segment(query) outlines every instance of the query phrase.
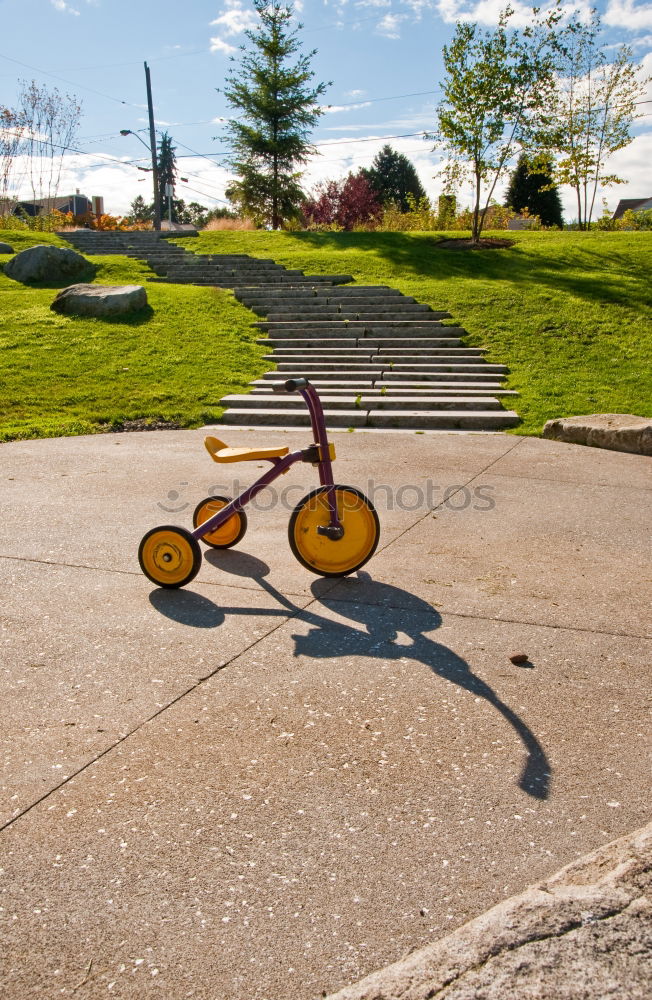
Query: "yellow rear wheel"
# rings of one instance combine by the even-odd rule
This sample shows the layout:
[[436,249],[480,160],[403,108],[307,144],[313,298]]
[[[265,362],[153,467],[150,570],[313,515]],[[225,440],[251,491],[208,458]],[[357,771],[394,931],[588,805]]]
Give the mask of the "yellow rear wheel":
[[[241,540],[247,529],[247,519],[244,511],[237,511],[221,526],[203,536],[201,540],[208,545],[215,548],[229,548]],[[197,528],[231,502],[230,498],[222,496],[211,496],[200,502],[193,513],[193,526]]]
[[142,539],[139,549],[139,563],[144,574],[154,583],[163,588],[179,588],[190,582],[197,574],[201,565],[201,550],[198,543],[186,529],[174,526],[162,526],[150,530]]
[[328,499],[328,487],[321,487],[307,495],[293,511],[289,524],[289,539],[291,548],[295,556],[302,565],[313,572],[326,577],[338,577],[347,575],[358,569],[368,561],[375,551],[379,540],[380,528],[378,517],[372,503],[357,488],[345,486],[334,486],[338,516],[344,531],[342,539],[334,540],[319,533],[317,528],[330,525],[330,509]]

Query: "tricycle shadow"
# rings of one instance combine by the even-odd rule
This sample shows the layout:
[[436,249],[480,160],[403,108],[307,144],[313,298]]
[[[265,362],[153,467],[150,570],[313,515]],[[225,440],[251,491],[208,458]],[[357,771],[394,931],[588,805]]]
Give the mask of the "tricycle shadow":
[[[191,591],[153,590],[149,600],[159,612],[176,621],[192,627],[207,628],[220,626],[228,615],[285,617],[311,626],[307,633],[293,634],[294,646],[293,655],[325,660],[356,656],[388,661],[412,660],[425,665],[438,676],[493,706],[519,737],[527,754],[519,781],[520,788],[534,798],[544,801],[550,794],[551,766],[539,741],[523,719],[500,698],[488,683],[473,673],[468,663],[446,646],[433,640],[428,634],[441,626],[441,616],[433,607],[406,590],[371,579],[367,573],[358,573],[358,579],[350,577],[350,595],[341,596],[341,580],[320,579],[312,584],[313,598],[331,615],[350,620],[353,624],[322,615],[314,610],[314,601],[304,610],[266,581],[269,566],[258,558],[241,552],[223,551],[206,557],[223,571],[254,579],[280,606],[271,608],[229,606],[220,608],[208,599]],[[329,595],[337,586],[338,594],[329,599]]]

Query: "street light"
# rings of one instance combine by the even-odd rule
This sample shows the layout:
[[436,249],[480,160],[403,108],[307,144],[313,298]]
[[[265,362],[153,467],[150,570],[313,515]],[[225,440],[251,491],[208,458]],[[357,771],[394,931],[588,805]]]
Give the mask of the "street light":
[[[150,153],[152,164],[151,170],[152,174],[154,199],[154,219],[153,223],[155,231],[160,231],[161,227],[160,205],[159,198],[158,167],[156,157],[156,148],[147,144],[138,133],[128,129],[122,129],[119,134],[123,136],[131,135],[139,139],[139,140]],[[139,167],[136,169],[149,171],[150,168],[145,168]]]

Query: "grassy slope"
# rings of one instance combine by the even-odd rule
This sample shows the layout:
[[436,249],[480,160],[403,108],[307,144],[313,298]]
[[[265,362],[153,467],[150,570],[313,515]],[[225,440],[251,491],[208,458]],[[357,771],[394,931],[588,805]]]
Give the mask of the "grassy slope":
[[[510,365],[509,385],[522,393],[515,407],[524,420],[517,433],[538,433],[548,417],[600,411],[631,412],[652,417],[651,366],[652,233],[516,233],[513,249],[466,252],[437,250],[434,234],[306,234],[217,232],[204,234],[190,244],[193,250],[266,256],[309,273],[352,273],[360,284],[389,284],[438,308],[447,308],[469,332],[468,343],[489,347],[488,359]],[[226,392],[238,391],[267,367],[249,325],[253,316],[228,293],[185,286],[147,285],[152,313],[121,322],[63,317],[48,310],[55,290],[26,288],[0,275],[0,439],[82,433],[141,417],[191,425],[218,418],[221,412],[218,401]],[[150,273],[144,266],[120,257],[97,257],[96,283],[145,283]],[[18,250],[35,243],[61,243],[56,237],[42,234],[0,232]]]
[[[174,422],[187,427],[215,420],[221,415],[220,398],[227,393],[244,391],[249,381],[267,368],[261,358],[264,349],[254,344],[256,333],[250,329],[251,314],[228,293],[210,289],[153,283],[146,286],[151,310],[123,321],[59,316],[49,310],[57,289],[24,287],[0,274],[0,440],[87,433],[141,418]],[[90,258],[99,266],[94,281],[100,284],[147,283],[149,268],[120,256]],[[0,233],[17,250],[36,243],[62,243],[57,238],[41,234]]]
[[389,284],[437,308],[446,308],[469,331],[468,344],[487,346],[489,361],[508,364],[512,372],[508,385],[522,393],[515,406],[524,421],[516,432],[538,434],[548,418],[595,412],[630,412],[652,417],[652,233],[514,233],[515,246],[508,250],[445,251],[435,248],[436,234],[367,233],[309,234],[215,232],[203,234],[193,244],[198,250],[268,256],[288,266],[304,268],[308,273],[352,273],[359,283]]

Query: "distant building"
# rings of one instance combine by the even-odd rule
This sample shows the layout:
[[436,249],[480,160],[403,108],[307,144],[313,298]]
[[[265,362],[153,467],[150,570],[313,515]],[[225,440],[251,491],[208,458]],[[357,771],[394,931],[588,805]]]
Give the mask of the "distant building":
[[[13,214],[17,215],[26,214],[32,217],[46,215],[55,210],[65,214],[70,213],[75,216],[81,216],[91,212],[95,214],[104,214],[104,202],[102,197],[94,196],[90,199],[84,195],[77,189],[76,194],[47,199],[25,200],[18,201],[13,209]],[[0,203],[0,212],[3,207]]]
[[647,198],[631,199],[621,199],[612,217],[613,222],[620,219],[626,211],[630,210],[635,212],[640,211],[652,210],[652,197]]
[[539,223],[538,217],[517,215],[513,218],[509,219],[507,226],[508,230],[529,230]]

